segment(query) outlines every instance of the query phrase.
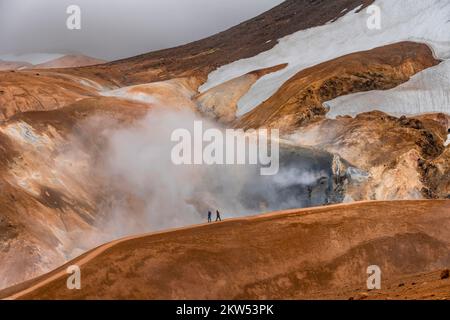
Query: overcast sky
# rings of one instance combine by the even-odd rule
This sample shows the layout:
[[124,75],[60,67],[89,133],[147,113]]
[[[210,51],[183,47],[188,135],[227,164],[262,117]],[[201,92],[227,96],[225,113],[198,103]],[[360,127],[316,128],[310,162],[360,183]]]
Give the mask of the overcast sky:
[[[257,15],[279,4],[283,0],[0,0],[0,55],[11,54],[18,55],[30,53],[80,53],[107,60],[123,58],[200,39],[226,29]],[[68,5],[78,5],[81,9],[81,30],[70,30],[65,26],[68,16],[66,12]]]

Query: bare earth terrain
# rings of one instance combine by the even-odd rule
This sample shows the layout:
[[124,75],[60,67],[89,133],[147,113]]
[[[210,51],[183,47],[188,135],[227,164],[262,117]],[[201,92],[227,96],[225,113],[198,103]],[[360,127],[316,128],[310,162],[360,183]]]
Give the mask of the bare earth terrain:
[[[25,63],[0,61],[0,145],[0,291],[0,298],[14,299],[449,299],[450,283],[444,272],[450,267],[450,97],[447,86],[449,41],[440,37],[448,27],[449,4],[432,0],[393,12],[411,15],[397,24],[385,19],[393,34],[356,29],[367,24],[365,10],[374,0],[288,0],[271,10],[226,31],[192,43],[109,63],[83,56],[71,55],[36,66]],[[265,181],[251,171],[228,171],[224,168],[181,170],[163,156],[170,155],[171,145],[166,132],[200,119],[205,126],[219,130],[281,129],[281,174]],[[69,291],[66,287],[66,266],[78,264],[82,272],[82,290]],[[382,290],[366,290],[366,268],[373,264],[382,267]],[[196,226],[212,208],[221,208],[226,222]],[[331,101],[345,97],[345,109],[353,114],[329,117]],[[324,47],[321,41],[336,30],[352,34],[355,28],[355,44],[342,34]],[[399,10],[390,1],[376,0],[378,4]],[[388,100],[371,100],[370,93],[386,96]],[[190,227],[156,233],[148,233],[186,225]],[[352,108],[352,97],[359,97],[359,107]],[[385,109],[377,101],[399,105]],[[396,38],[410,26],[411,35]],[[423,29],[406,23],[424,22]],[[308,47],[320,48],[310,54]],[[244,217],[269,211],[274,213]]]
[[[365,298],[368,292],[364,289],[367,278],[366,269],[369,265],[378,264],[383,272],[383,291],[368,293],[368,298],[381,299],[405,297],[415,298],[448,298],[449,280],[442,280],[434,273],[415,276],[419,272],[439,270],[450,265],[450,238],[447,231],[450,226],[450,201],[400,201],[396,202],[368,202],[276,213],[261,216],[229,220],[221,223],[183,228],[177,230],[129,238],[101,246],[47,275],[1,292],[3,298],[38,299],[274,299],[334,299]],[[66,265],[79,264],[82,274],[82,289],[71,291],[66,288]],[[394,287],[402,282],[406,286]]]

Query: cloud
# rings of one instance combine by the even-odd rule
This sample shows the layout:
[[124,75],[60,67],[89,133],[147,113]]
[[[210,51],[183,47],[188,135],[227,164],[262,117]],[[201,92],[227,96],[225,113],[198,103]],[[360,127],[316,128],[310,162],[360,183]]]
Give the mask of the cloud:
[[[94,0],[0,0],[0,54],[53,53],[81,53],[98,58],[109,60],[128,57],[138,54],[191,42],[219,32],[257,15],[282,2],[281,0],[230,0],[226,1],[210,0]],[[74,4],[80,6],[82,14],[82,30],[70,30],[66,29],[67,7]]]

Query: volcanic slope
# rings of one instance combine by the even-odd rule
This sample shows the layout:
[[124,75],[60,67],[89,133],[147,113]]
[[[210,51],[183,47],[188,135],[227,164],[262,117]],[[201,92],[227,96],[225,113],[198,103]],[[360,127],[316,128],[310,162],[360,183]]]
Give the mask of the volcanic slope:
[[[18,299],[281,299],[336,296],[353,288],[357,290],[365,284],[367,279],[366,268],[371,265],[378,265],[383,271],[383,281],[389,282],[419,273],[431,272],[450,266],[450,237],[448,233],[450,218],[450,201],[428,201],[365,202],[275,213],[259,216],[225,221],[217,224],[188,227],[172,231],[128,238],[107,244],[91,251],[49,274],[0,292],[3,298]],[[80,266],[82,275],[82,289],[70,291],[66,286],[66,267],[74,264]]]
[[[359,8],[355,10],[345,11],[341,18],[317,27],[299,31],[280,39],[275,47],[251,58],[239,60],[219,68],[208,75],[208,81],[200,88],[201,92],[252,70],[268,67],[288,62],[288,67],[276,73],[268,75],[260,79],[238,103],[238,115],[242,115],[250,111],[274,95],[281,86],[300,71],[351,53],[365,51],[395,43],[408,41],[424,43],[431,47],[436,59],[446,60],[450,58],[450,37],[446,31],[450,26],[448,18],[450,11],[450,2],[443,0],[426,0],[414,3],[408,0],[391,1],[387,0],[376,0],[370,10],[363,10]],[[379,12],[382,22],[380,27],[370,25],[371,15],[374,11]]]
[[101,217],[98,213],[100,204],[107,193],[112,192],[104,178],[99,180],[97,159],[101,156],[101,152],[106,130],[113,130],[144,116],[149,109],[148,105],[105,97],[84,100],[59,110],[23,113],[16,116],[0,125],[0,189],[0,288],[26,280],[48,271],[89,249],[99,240],[91,239],[89,235],[96,234],[101,238],[102,231],[95,227]]
[[[17,73],[0,72],[0,119],[9,117],[17,112],[59,108],[72,103],[86,96],[85,91],[91,91],[93,86],[99,91],[106,91],[123,87],[173,79],[195,77],[200,84],[206,80],[209,73],[218,67],[240,59],[251,57],[274,47],[278,39],[298,31],[321,25],[343,16],[347,9],[352,9],[370,4],[373,0],[351,0],[318,2],[306,0],[288,0],[266,13],[223,32],[205,39],[182,46],[150,53],[127,59],[89,67],[56,69],[35,72]],[[65,91],[72,91],[70,97]],[[251,72],[262,68],[254,68]],[[29,80],[23,79],[25,75]],[[60,82],[64,77],[64,83]],[[52,99],[47,98],[50,94]]]

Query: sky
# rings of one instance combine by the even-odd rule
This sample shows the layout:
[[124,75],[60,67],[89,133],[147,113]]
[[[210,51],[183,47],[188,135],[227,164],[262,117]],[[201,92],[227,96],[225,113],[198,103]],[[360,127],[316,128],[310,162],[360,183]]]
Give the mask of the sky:
[[[111,0],[0,0],[0,59],[32,53],[43,53],[60,54],[79,53],[109,61],[195,41],[224,30],[259,14],[279,4],[283,0]],[[66,23],[70,15],[66,11],[70,5],[77,5],[81,10],[80,20],[81,30],[69,30]]]

